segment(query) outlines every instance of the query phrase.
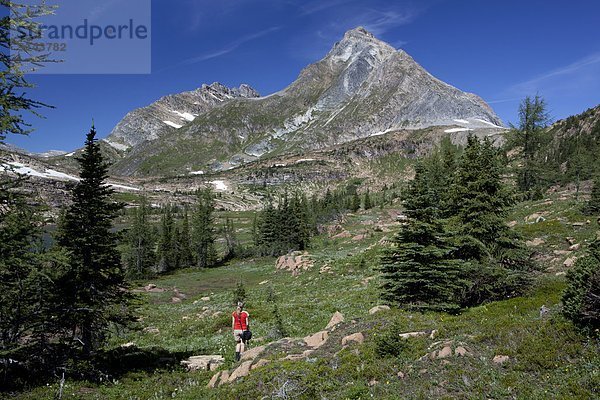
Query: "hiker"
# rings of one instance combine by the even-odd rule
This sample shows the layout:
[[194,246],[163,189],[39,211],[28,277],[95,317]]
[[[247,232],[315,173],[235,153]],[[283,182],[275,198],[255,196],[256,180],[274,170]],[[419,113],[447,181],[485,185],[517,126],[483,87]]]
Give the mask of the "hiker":
[[236,341],[235,360],[239,361],[241,357],[241,353],[244,352],[245,347],[245,343],[247,339],[245,332],[249,331],[249,314],[247,311],[243,310],[244,304],[243,302],[237,302],[237,308],[232,314],[232,328],[234,337]]

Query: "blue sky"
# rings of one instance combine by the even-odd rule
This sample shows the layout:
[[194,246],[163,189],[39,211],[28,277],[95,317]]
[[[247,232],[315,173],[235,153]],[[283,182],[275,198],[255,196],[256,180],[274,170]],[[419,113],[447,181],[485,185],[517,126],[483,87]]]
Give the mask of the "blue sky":
[[11,137],[7,141],[32,151],[55,149],[69,150],[80,147],[93,118],[101,138],[107,136],[119,120],[130,110],[147,105],[164,95],[194,89],[204,83],[221,82],[229,87],[248,83],[264,95],[280,90],[293,81],[303,67],[322,58],[346,30],[362,25],[382,39],[404,50],[436,77],[462,90],[478,94],[488,102],[505,122],[515,122],[518,103],[524,96],[539,93],[547,100],[552,117],[557,120],[600,104],[600,1],[594,0],[423,0],[419,1],[347,0],[153,0],[152,5],[152,75],[38,75],[29,77],[37,86],[30,95],[57,108],[43,111],[45,119],[27,118],[37,130],[28,137]]

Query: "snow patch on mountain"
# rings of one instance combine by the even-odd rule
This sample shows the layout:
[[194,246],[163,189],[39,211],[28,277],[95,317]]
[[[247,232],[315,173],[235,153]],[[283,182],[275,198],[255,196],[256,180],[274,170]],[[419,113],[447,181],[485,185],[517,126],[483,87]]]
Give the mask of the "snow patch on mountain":
[[179,129],[183,127],[183,125],[180,125],[170,121],[166,120],[162,122],[176,129]]
[[465,128],[451,128],[453,129],[448,129],[443,132],[448,133],[463,132],[470,131],[473,129]]
[[123,144],[113,142],[107,139],[103,139],[105,140],[103,141],[112,147],[120,151],[125,151],[130,148],[130,146]]

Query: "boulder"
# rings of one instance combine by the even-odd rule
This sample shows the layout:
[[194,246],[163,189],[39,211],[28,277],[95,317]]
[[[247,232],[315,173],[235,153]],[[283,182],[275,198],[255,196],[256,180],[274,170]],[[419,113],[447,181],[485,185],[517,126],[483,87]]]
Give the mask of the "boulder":
[[230,375],[228,370],[224,370],[226,371],[222,371],[220,378],[219,386],[221,386],[226,383],[228,382]]
[[577,243],[569,247],[569,250],[572,251],[576,251],[580,249],[581,248],[581,244]]
[[344,231],[332,237],[333,239],[348,238],[352,237],[351,233],[347,231]]
[[219,367],[224,363],[224,358],[219,355],[202,355],[200,356],[193,356],[187,359],[181,361],[181,365],[186,367],[188,371],[195,371],[204,370],[211,371],[215,370]]
[[329,335],[327,331],[322,331],[306,337],[303,339],[307,346],[312,347],[310,348],[316,349],[320,348],[327,340]]
[[336,311],[333,315],[326,327],[325,330],[329,330],[333,328],[344,321],[344,316],[338,311]]
[[372,315],[382,311],[390,310],[390,307],[386,305],[379,305],[374,307],[369,310],[369,314]]
[[437,334],[437,330],[433,330],[429,331],[422,331],[403,333],[399,334],[400,339],[406,339],[414,337],[427,336],[429,336],[430,339],[434,339],[435,335]]
[[204,296],[206,297],[202,297],[200,300],[206,302],[211,300],[212,299],[208,296]]
[[463,346],[458,346],[455,350],[454,352],[455,356],[459,357],[463,357],[469,355],[469,353],[466,348],[462,347]]
[[289,254],[279,257],[276,263],[276,269],[281,270],[290,271],[294,275],[298,275],[301,271],[305,271],[311,268],[314,264],[307,252],[293,252]]
[[214,388],[216,385],[218,381],[221,374],[221,372],[216,372],[218,373],[214,374],[207,385],[208,388]]
[[536,238],[534,239],[526,242],[526,245],[529,247],[536,247],[541,245],[545,243],[546,242],[542,239],[540,238]]
[[450,346],[445,346],[438,352],[436,357],[439,359],[446,358],[452,355],[452,350]]
[[242,353],[241,358],[242,361],[249,360],[253,360],[265,350],[266,346],[265,345],[261,346],[255,347],[246,351]]
[[182,301],[182,299],[178,297],[172,297],[171,302],[171,303],[175,304],[177,303],[181,303]]
[[346,336],[342,339],[342,346],[346,346],[353,342],[358,344],[362,344],[364,341],[364,335],[360,332],[354,334]]
[[239,367],[234,370],[231,374],[228,379],[228,382],[233,382],[237,379],[247,376],[250,372],[250,368],[252,364],[252,361],[246,361],[241,363]]
[[251,370],[253,370],[257,368],[260,368],[270,363],[270,360],[264,359],[260,359],[260,360],[251,366]]
[[492,361],[493,363],[501,365],[509,361],[509,356],[503,355],[496,355],[493,359]]
[[573,267],[573,266],[577,260],[577,257],[570,257],[566,259],[563,264],[564,267],[569,268]]

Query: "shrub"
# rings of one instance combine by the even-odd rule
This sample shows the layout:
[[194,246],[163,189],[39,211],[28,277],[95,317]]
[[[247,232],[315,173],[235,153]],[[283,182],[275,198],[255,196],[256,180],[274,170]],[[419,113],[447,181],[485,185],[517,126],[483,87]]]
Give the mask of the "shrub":
[[598,257],[598,250],[600,247],[600,241],[596,240],[590,247],[590,254],[578,260],[573,268],[567,275],[567,287],[563,295],[563,314],[577,326],[586,330],[596,330],[600,329],[600,314],[599,310],[600,300],[600,260]]

